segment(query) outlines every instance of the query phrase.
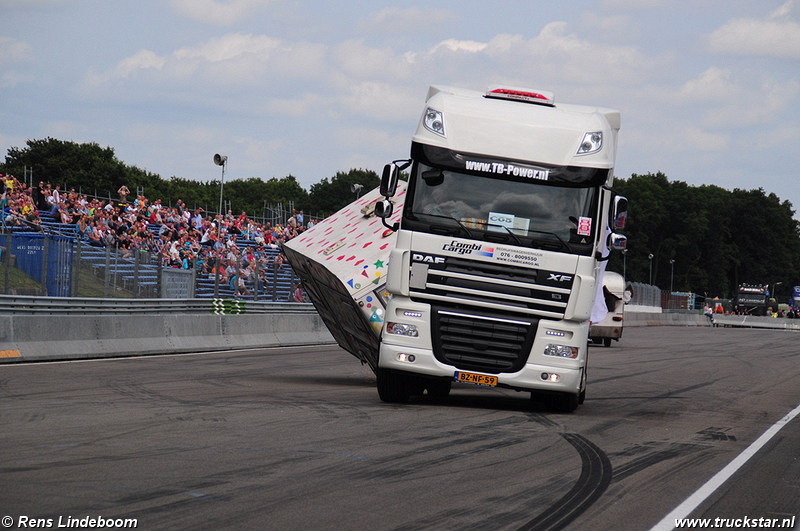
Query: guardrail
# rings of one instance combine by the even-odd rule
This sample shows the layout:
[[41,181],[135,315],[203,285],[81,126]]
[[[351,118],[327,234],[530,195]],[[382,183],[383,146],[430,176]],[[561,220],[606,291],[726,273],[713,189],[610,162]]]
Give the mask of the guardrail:
[[756,316],[726,315],[714,315],[714,324],[718,326],[735,327],[762,328],[794,330],[800,330],[800,319],[772,318],[774,317]]
[[317,313],[312,303],[300,303],[223,299],[119,299],[44,297],[30,296],[0,295],[0,315],[56,315],[60,314],[79,315],[95,314],[104,315],[134,315],[228,313]]

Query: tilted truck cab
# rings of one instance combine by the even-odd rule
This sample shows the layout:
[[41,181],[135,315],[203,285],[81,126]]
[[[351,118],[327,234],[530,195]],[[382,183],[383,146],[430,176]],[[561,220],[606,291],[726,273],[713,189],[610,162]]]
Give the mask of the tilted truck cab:
[[[574,411],[585,395],[589,322],[609,249],[624,249],[627,240],[611,231],[625,226],[627,201],[611,190],[620,118],[619,111],[555,103],[551,93],[506,87],[492,87],[484,93],[449,87],[431,87],[411,145],[411,158],[386,165],[380,189],[383,199],[364,205],[362,218],[351,221],[373,226],[379,217],[386,229],[380,235],[387,253],[371,296],[376,313],[380,311],[379,339],[363,337],[357,341],[337,338],[340,344],[374,369],[381,400],[403,403],[416,394],[448,395],[453,381],[514,389],[545,397],[555,409]],[[336,338],[344,327],[363,336],[371,328],[354,323],[367,314],[363,297],[352,290],[357,277],[339,276],[343,286],[333,286],[335,264],[356,263],[360,254],[337,251],[337,245],[357,249],[357,242],[349,242],[350,227],[326,228],[324,221],[302,238],[287,244],[287,255]],[[402,171],[408,171],[408,184],[397,182]],[[362,275],[369,279],[374,272],[368,267]]]

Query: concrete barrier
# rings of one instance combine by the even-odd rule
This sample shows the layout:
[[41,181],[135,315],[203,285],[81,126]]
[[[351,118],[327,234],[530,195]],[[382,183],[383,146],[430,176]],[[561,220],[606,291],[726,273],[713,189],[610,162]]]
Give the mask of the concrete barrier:
[[624,327],[663,326],[711,326],[711,324],[705,316],[697,312],[671,312],[667,313],[655,312],[630,312],[625,310],[623,323]]
[[58,360],[206,351],[284,346],[330,344],[336,343],[316,312],[284,312],[271,314],[209,315],[167,314],[153,315],[0,315],[0,362]]
[[[278,313],[261,313],[234,315],[191,314],[69,315],[14,314],[0,315],[0,363],[54,360],[80,359],[270,347],[332,344],[336,343],[317,313],[312,310],[295,312],[289,310]],[[624,327],[665,326],[712,326],[707,318],[697,312],[662,313],[653,311],[624,312]],[[722,326],[746,326],[800,330],[800,320],[777,319],[764,317],[715,316],[715,324]]]
[[718,316],[714,315],[714,323],[719,326],[736,327],[763,328],[794,330],[800,330],[800,319],[792,319],[752,316],[722,315]]

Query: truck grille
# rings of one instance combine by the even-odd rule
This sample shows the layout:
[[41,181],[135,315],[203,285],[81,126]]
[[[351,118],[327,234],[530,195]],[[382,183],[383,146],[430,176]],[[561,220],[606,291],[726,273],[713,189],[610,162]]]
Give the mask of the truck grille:
[[531,269],[448,257],[444,263],[430,264],[412,263],[410,298],[415,301],[462,308],[467,307],[487,309],[553,319],[562,319],[568,303],[574,277],[536,269]]
[[491,373],[516,372],[524,366],[531,348],[537,326],[538,320],[524,318],[520,320],[496,316],[480,315],[458,311],[451,311],[438,307],[433,307],[433,348],[435,357],[440,361],[463,370],[473,370]]
[[516,372],[524,366],[532,346],[540,318],[563,319],[573,285],[573,276],[542,270],[449,257],[440,257],[425,255],[422,262],[412,262],[409,295],[412,300],[430,304],[432,309],[433,352],[437,360],[464,370],[473,370],[491,373]]

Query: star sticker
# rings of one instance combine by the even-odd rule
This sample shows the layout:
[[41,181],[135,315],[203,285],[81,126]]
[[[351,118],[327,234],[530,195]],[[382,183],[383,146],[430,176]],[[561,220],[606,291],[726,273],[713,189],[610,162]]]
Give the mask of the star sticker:
[[375,262],[374,265],[377,268],[383,268],[384,266],[384,262],[380,260],[379,260]]

